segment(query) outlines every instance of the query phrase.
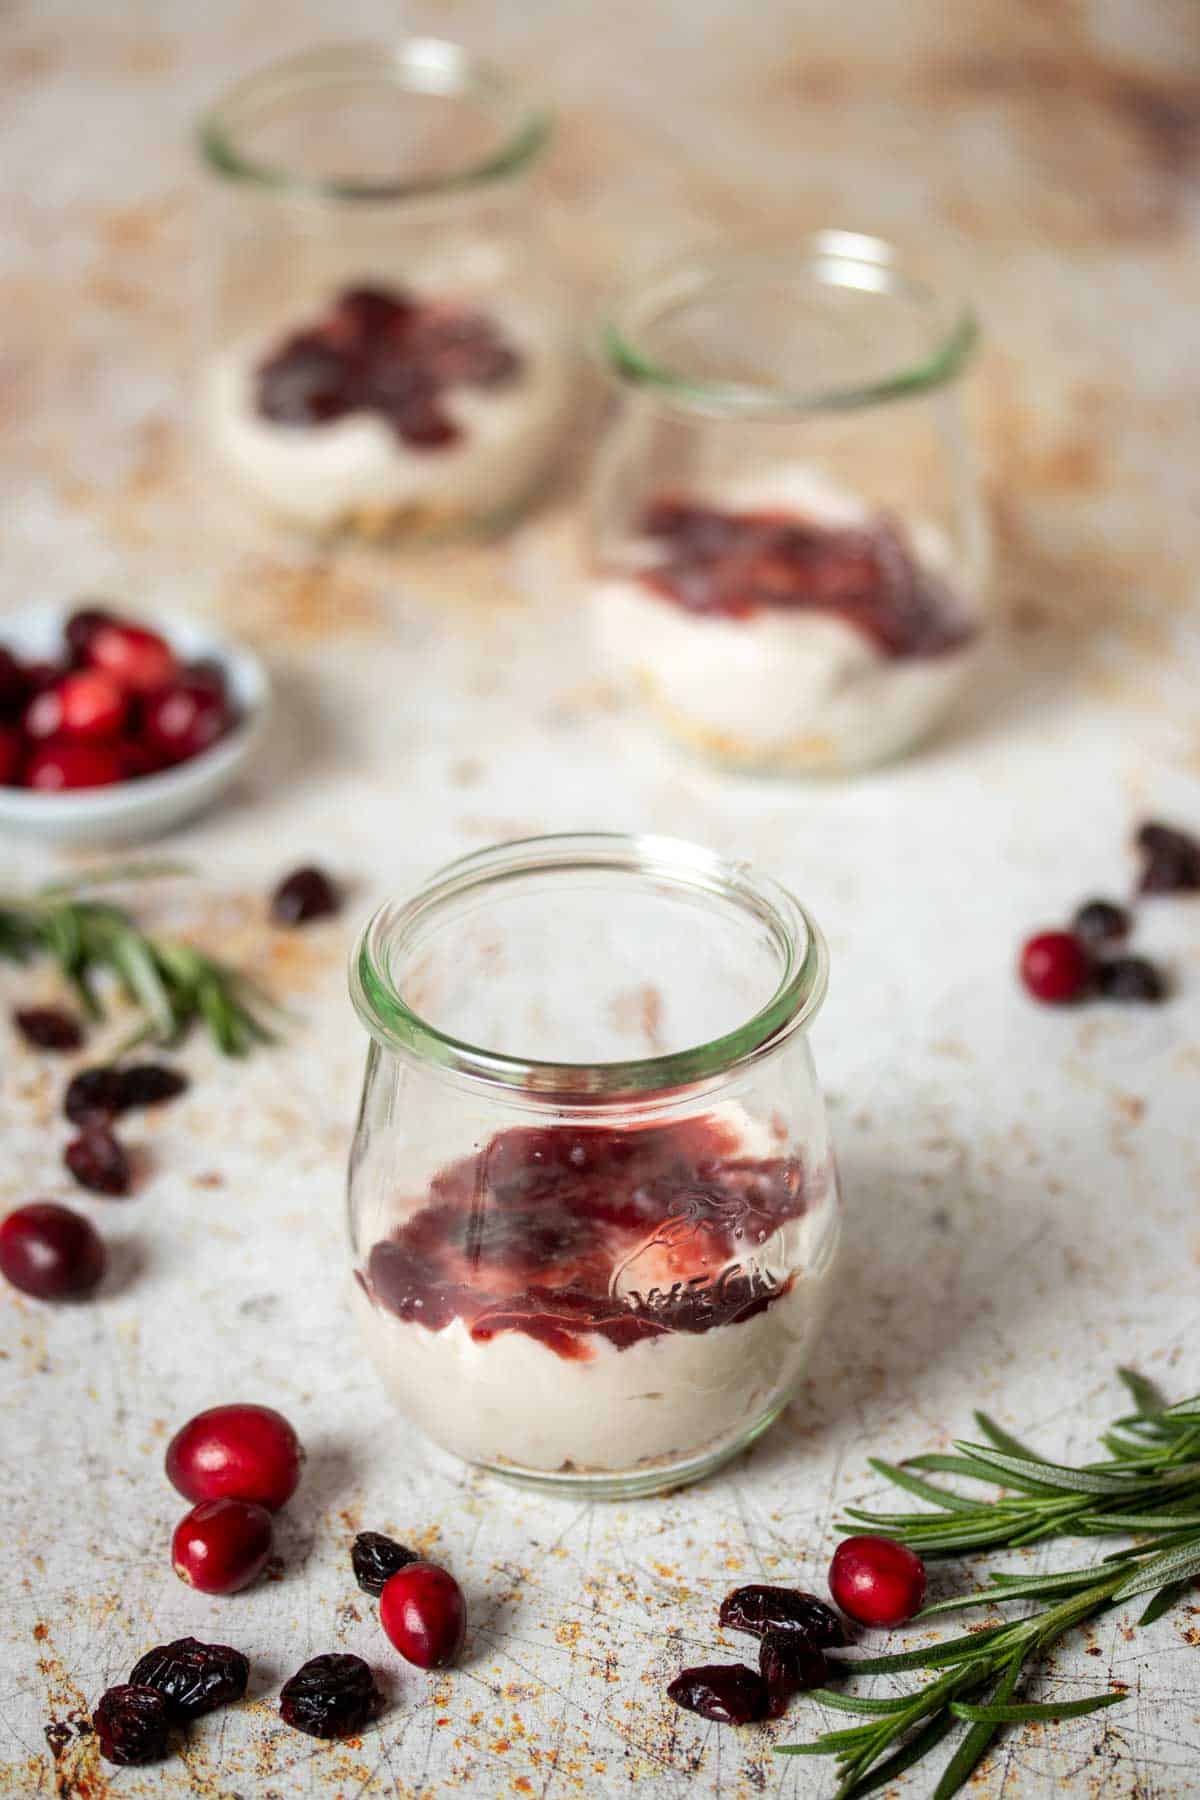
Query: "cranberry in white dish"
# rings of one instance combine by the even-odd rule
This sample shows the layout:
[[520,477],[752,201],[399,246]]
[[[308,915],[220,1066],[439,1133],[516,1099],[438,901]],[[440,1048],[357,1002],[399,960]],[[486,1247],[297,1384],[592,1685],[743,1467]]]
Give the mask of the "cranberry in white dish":
[[452,866],[406,905],[384,909],[366,930],[352,965],[353,997],[373,1039],[350,1181],[356,1308],[370,1355],[405,1414],[446,1449],[515,1478],[605,1496],[652,1491],[703,1475],[766,1429],[796,1389],[826,1312],[838,1229],[837,1181],[803,1027],[824,991],[824,952],[815,928],[785,891],[671,840],[565,836],[500,847]]
[[232,489],[271,518],[322,535],[345,532],[382,540],[497,528],[535,495],[549,471],[570,398],[569,316],[529,178],[549,132],[548,120],[502,71],[448,42],[404,37],[377,44],[335,46],[283,60],[235,85],[201,121],[200,142],[210,193],[201,409],[207,440]]
[[606,664],[673,737],[724,765],[768,772],[838,772],[878,763],[918,743],[943,719],[977,666],[986,631],[981,522],[953,385],[975,338],[970,315],[946,315],[931,291],[906,277],[887,245],[848,233],[824,233],[795,255],[733,255],[668,270],[618,299],[604,324],[604,352],[622,401],[595,479],[592,605],[597,639]]

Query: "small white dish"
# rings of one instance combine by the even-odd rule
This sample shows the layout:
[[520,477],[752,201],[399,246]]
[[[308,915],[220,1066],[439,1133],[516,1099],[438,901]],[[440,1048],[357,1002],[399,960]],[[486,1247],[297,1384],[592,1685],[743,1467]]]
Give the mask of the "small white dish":
[[[251,759],[261,737],[270,707],[270,679],[256,654],[186,618],[173,615],[153,616],[121,607],[121,616],[159,632],[183,660],[215,659],[222,665],[238,722],[215,745],[190,760],[166,771],[103,787],[48,793],[0,785],[0,835],[18,834],[64,847],[90,848],[135,843],[161,834],[213,804]],[[57,657],[61,652],[63,628],[70,608],[40,605],[0,613],[0,644],[23,660]]]

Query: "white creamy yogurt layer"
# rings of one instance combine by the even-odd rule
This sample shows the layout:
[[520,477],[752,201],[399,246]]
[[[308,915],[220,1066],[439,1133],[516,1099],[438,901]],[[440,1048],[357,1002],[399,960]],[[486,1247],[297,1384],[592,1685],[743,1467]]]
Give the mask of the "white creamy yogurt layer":
[[715,1327],[701,1334],[666,1333],[619,1350],[598,1333],[583,1338],[592,1355],[586,1360],[568,1360],[524,1332],[507,1331],[478,1343],[460,1318],[436,1333],[375,1306],[356,1282],[355,1305],[370,1353],[385,1383],[404,1412],[435,1441],[467,1460],[541,1472],[620,1472],[693,1459],[737,1441],[796,1387],[827,1306],[828,1268],[816,1275],[798,1275],[791,1290],[750,1320]]
[[406,446],[379,415],[365,412],[312,428],[281,426],[261,416],[255,405],[255,371],[286,331],[284,327],[218,356],[207,371],[202,404],[210,440],[222,459],[271,510],[313,529],[326,530],[347,522],[420,512],[445,521],[481,519],[519,503],[536,485],[564,419],[571,386],[569,357],[529,316],[499,308],[489,315],[523,359],[520,374],[510,383],[490,389],[455,386],[443,391],[442,408],[464,434],[456,444],[426,451]]
[[[606,665],[637,687],[675,736],[730,763],[834,771],[879,762],[924,737],[946,712],[976,664],[977,640],[932,657],[890,658],[867,635],[841,619],[798,609],[763,608],[745,620],[691,612],[632,577],[610,577],[594,584],[592,602],[596,638]],[[839,527],[865,522],[864,509],[800,471],[774,471],[770,477],[695,496],[698,502],[730,511],[780,507],[808,520]],[[914,533],[913,554],[947,582],[955,605],[973,623],[982,620],[979,601],[955,584],[944,541],[931,529]]]

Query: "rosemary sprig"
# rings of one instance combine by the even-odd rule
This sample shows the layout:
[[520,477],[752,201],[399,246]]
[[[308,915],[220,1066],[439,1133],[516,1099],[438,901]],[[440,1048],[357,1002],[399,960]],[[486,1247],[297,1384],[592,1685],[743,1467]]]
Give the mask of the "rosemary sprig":
[[141,1015],[141,1024],[120,1049],[150,1040],[165,1045],[177,1044],[196,1021],[204,1024],[222,1053],[237,1057],[274,1037],[264,1017],[277,1011],[249,977],[186,943],[142,932],[127,911],[94,895],[98,889],[132,880],[178,872],[172,864],[134,864],[91,873],[71,882],[56,882],[27,895],[0,894],[0,958],[23,963],[38,954],[52,955],[88,1017],[99,1019],[106,1013],[96,977],[107,971]]
[[[1049,1603],[1032,1614],[911,1651],[841,1660],[845,1674],[936,1670],[934,1678],[911,1694],[876,1700],[833,1689],[812,1690],[808,1698],[867,1721],[849,1729],[827,1732],[810,1743],[775,1747],[783,1755],[833,1755],[840,1777],[835,1800],[854,1800],[885,1785],[920,1760],[960,1724],[968,1727],[936,1786],[932,1800],[947,1800],[964,1785],[1002,1728],[1027,1722],[1074,1718],[1118,1704],[1126,1697],[1119,1690],[1068,1701],[1029,1702],[1014,1697],[1026,1668],[1073,1628],[1132,1597],[1154,1594],[1138,1622],[1146,1625],[1166,1611],[1200,1572],[1200,1395],[1169,1406],[1155,1387],[1133,1371],[1119,1370],[1134,1406],[1101,1439],[1110,1456],[1078,1467],[1051,1461],[1023,1445],[981,1412],[974,1415],[982,1441],[957,1441],[954,1454],[917,1456],[897,1466],[872,1458],[872,1466],[894,1484],[939,1510],[888,1514],[847,1508],[852,1524],[907,1543],[926,1557],[1025,1546],[1051,1537],[1129,1534],[1140,1540],[1088,1565],[1051,1574],[992,1573],[986,1586],[924,1608],[919,1620],[979,1606],[995,1610],[1011,1601],[1041,1600]],[[997,1499],[974,1498],[925,1479],[929,1472],[959,1475],[1003,1490]]]

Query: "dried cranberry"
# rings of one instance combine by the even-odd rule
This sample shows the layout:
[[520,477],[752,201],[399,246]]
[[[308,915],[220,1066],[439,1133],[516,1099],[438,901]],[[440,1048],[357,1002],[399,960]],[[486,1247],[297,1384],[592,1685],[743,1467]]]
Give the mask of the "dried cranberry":
[[383,1701],[369,1666],[359,1656],[332,1652],[310,1659],[284,1684],[280,1698],[280,1715],[286,1724],[313,1737],[328,1739],[354,1734],[362,1730],[380,1711]]
[[272,920],[281,925],[296,925],[336,913],[340,904],[337,890],[329,876],[316,866],[303,866],[295,870],[280,881],[271,898],[270,909]]
[[172,1563],[179,1578],[205,1594],[227,1594],[242,1590],[261,1574],[271,1553],[273,1531],[270,1513],[263,1506],[236,1499],[214,1499],[195,1506],[178,1524],[172,1538]]
[[802,1631],[767,1631],[762,1638],[760,1648],[760,1671],[767,1688],[769,1703],[769,1717],[781,1717],[785,1711],[788,1701],[796,1692],[822,1686],[827,1678],[828,1666],[823,1652]]
[[667,1689],[668,1697],[679,1706],[718,1723],[738,1725],[760,1721],[769,1716],[769,1701],[767,1687],[761,1675],[744,1665],[706,1665],[685,1670],[671,1682]]
[[1099,947],[1125,938],[1132,928],[1132,918],[1127,909],[1115,903],[1102,899],[1093,899],[1080,906],[1073,918],[1071,929],[1082,942],[1091,947]]
[[63,1159],[66,1167],[80,1186],[92,1191],[116,1197],[128,1194],[132,1185],[132,1169],[127,1153],[111,1131],[104,1125],[90,1125],[66,1146]]
[[145,1764],[159,1760],[167,1754],[169,1743],[170,1711],[165,1697],[153,1687],[136,1683],[113,1686],[103,1694],[91,1717],[101,1755],[117,1765]]
[[110,1119],[122,1110],[120,1071],[116,1067],[104,1065],[82,1070],[73,1077],[66,1090],[63,1103],[64,1114],[72,1122],[82,1126]]
[[839,1545],[830,1564],[829,1581],[831,1595],[842,1611],[862,1625],[889,1628],[908,1622],[921,1608],[926,1592],[926,1570],[923,1561],[912,1549],[891,1539],[861,1535],[848,1538]]
[[116,615],[102,607],[90,606],[77,609],[68,617],[64,630],[65,643],[75,665],[85,664],[88,660],[92,641],[101,628],[117,623]]
[[403,442],[411,447],[427,450],[448,448],[458,441],[461,435],[460,430],[436,402],[422,398],[413,400],[389,413],[390,420],[396,433]]
[[1091,959],[1079,938],[1072,933],[1064,931],[1049,931],[1032,936],[1023,947],[1020,959],[1020,974],[1027,991],[1040,1002],[1053,1005],[1068,1004],[1082,997],[1089,985],[1092,973]]
[[389,1577],[380,1599],[380,1620],[387,1637],[407,1660],[424,1669],[448,1666],[461,1650],[466,1630],[466,1609],[461,1587],[445,1569],[417,1559]]
[[814,1595],[803,1591],[768,1585],[754,1584],[733,1590],[721,1603],[718,1623],[725,1628],[746,1632],[760,1638],[773,1631],[797,1633],[818,1649],[843,1645],[846,1641],[843,1624],[831,1608]]
[[155,1647],[142,1656],[131,1671],[130,1683],[152,1688],[165,1698],[172,1718],[182,1723],[243,1698],[248,1684],[249,1658],[230,1646],[206,1644],[192,1637],[186,1637]]
[[83,1042],[83,1033],[78,1019],[71,1012],[59,1007],[46,1006],[20,1009],[13,1013],[14,1023],[29,1044],[40,1049],[56,1052],[69,1052],[79,1049]]
[[382,340],[402,338],[418,312],[416,304],[405,295],[386,289],[363,286],[344,290],[335,302],[324,330],[325,337],[339,344],[359,349],[375,345]]
[[174,654],[166,640],[158,633],[125,621],[117,621],[99,627],[90,640],[88,658],[90,664],[105,671],[125,692],[142,695],[150,694],[168,684],[175,678],[178,667]]
[[1149,960],[1134,955],[1103,960],[1097,967],[1095,974],[1096,990],[1103,998],[1123,1002],[1156,1004],[1165,1000],[1168,992],[1167,982],[1161,971]]
[[1136,836],[1137,847],[1143,854],[1144,861],[1139,887],[1144,894],[1200,891],[1200,840],[1175,828],[1149,821],[1139,829]]
[[420,1560],[416,1553],[383,1534],[372,1532],[361,1532],[355,1538],[351,1555],[353,1569],[357,1583],[361,1590],[376,1597],[380,1595],[389,1578],[405,1567]]
[[168,1102],[186,1090],[188,1083],[182,1074],[163,1065],[146,1063],[121,1066],[103,1065],[81,1071],[72,1078],[64,1097],[64,1113],[69,1120],[82,1126],[105,1122],[126,1111]]
[[111,785],[122,779],[122,765],[115,747],[105,743],[93,743],[54,738],[34,748],[25,769],[25,785],[35,791],[50,793]]
[[208,1409],[191,1418],[173,1437],[166,1452],[165,1469],[170,1482],[188,1499],[199,1501],[228,1497],[254,1502],[273,1511],[283,1506],[294,1492],[300,1479],[304,1451],[291,1424],[272,1407],[238,1402]]
[[142,726],[144,736],[168,763],[185,761],[211,747],[227,729],[229,719],[224,699],[210,684],[184,678],[148,697],[144,703]]
[[43,1300],[75,1299],[90,1293],[104,1275],[106,1256],[103,1243],[88,1220],[66,1207],[52,1202],[34,1202],[11,1212],[0,1225],[0,1272],[11,1284],[27,1294]]
[[117,1070],[117,1088],[120,1111],[139,1109],[165,1103],[181,1095],[188,1088],[188,1080],[182,1073],[163,1064],[142,1063],[123,1066]]

